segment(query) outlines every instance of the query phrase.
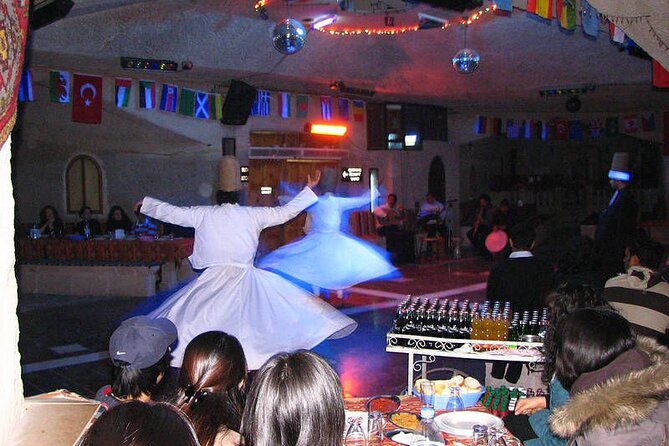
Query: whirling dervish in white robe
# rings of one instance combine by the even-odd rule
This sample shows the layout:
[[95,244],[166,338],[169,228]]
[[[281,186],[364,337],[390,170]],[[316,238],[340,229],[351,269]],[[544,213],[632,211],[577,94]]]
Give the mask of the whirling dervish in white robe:
[[274,273],[254,267],[253,263],[261,231],[265,228],[284,223],[298,215],[302,210],[316,202],[318,198],[311,189],[318,181],[320,174],[312,181],[310,177],[308,184],[290,203],[277,207],[248,207],[231,204],[212,206],[179,207],[150,197],[143,198],[141,213],[162,221],[195,229],[193,253],[189,258],[193,268],[205,270],[199,277],[169,297],[155,310],[150,313],[150,317],[164,317],[172,321],[178,329],[178,343],[173,352],[172,366],[180,367],[186,346],[196,335],[213,330],[223,331],[238,338],[244,350],[249,369],[258,369],[272,356],[278,352],[313,348],[324,340],[345,337],[357,328],[356,322],[315,296]]

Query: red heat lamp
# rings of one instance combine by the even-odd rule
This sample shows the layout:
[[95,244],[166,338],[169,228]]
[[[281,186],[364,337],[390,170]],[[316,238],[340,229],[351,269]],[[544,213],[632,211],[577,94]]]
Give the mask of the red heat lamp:
[[306,123],[305,126],[305,132],[312,134],[334,136],[344,136],[348,130],[346,125],[333,124],[317,123]]

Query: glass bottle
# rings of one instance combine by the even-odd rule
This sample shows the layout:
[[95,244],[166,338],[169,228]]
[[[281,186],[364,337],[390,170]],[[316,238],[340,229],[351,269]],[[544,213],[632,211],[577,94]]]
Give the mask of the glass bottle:
[[460,388],[456,386],[452,386],[454,387],[450,387],[450,394],[446,404],[445,410],[448,412],[460,411],[464,410],[464,403],[460,395]]
[[87,220],[84,226],[84,235],[86,239],[89,239],[91,236],[91,229],[89,224]]

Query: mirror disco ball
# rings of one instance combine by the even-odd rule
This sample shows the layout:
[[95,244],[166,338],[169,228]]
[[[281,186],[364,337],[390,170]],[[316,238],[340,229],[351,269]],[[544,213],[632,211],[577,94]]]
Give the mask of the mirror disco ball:
[[470,74],[474,72],[478,67],[480,62],[480,58],[479,54],[475,51],[470,49],[465,48],[457,52],[452,60],[452,64],[454,68],[458,73],[465,74]]
[[276,24],[272,32],[272,42],[275,49],[281,53],[288,55],[294,54],[295,53],[304,47],[307,35],[307,32],[303,25],[298,21],[294,19],[286,19]]

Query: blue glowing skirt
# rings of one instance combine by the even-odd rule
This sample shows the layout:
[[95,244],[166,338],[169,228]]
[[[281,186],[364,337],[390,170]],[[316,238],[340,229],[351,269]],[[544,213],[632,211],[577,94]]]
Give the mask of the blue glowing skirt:
[[375,279],[396,277],[400,275],[396,267],[389,262],[387,252],[368,242],[341,232],[314,232],[297,241],[282,247],[270,253],[258,261],[258,267],[275,272],[302,285],[306,284],[324,289],[335,290],[345,289],[359,283]]
[[236,337],[242,344],[249,370],[259,369],[270,357],[279,352],[313,348],[325,339],[334,339],[346,336],[356,329],[357,323],[325,302],[276,274],[250,266],[223,265],[207,268],[201,275],[166,299],[157,309],[150,313],[149,317],[165,317],[176,325],[178,332],[178,343],[172,353],[172,366],[180,368],[186,346],[193,338],[202,333],[214,330],[223,331]]

